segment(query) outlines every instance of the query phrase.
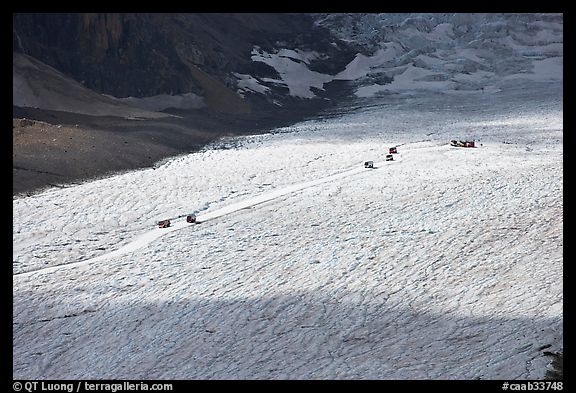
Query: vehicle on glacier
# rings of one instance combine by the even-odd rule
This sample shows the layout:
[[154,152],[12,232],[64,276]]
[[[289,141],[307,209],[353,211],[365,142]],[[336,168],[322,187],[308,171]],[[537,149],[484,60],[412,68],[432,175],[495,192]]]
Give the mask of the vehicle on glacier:
[[162,220],[157,222],[158,227],[161,228],[167,228],[171,226],[171,221],[174,220],[179,219],[183,217],[186,217],[186,222],[189,223],[195,223],[197,222],[197,218],[195,214],[193,213],[188,213],[190,214],[179,215],[181,216],[171,218],[169,219]]
[[450,143],[451,146],[456,147],[475,147],[475,142],[473,141],[463,141],[451,140]]
[[166,228],[170,227],[171,223],[172,222],[168,219],[166,220],[162,220],[158,222],[158,227],[161,228]]
[[364,167],[367,168],[374,168],[374,162],[372,161],[367,161],[364,163]]

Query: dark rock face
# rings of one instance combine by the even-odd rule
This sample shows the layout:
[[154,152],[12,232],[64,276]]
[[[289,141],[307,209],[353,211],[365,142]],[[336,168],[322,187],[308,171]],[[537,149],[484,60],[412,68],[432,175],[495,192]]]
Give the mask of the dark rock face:
[[[287,86],[271,83],[267,94],[252,92],[238,93],[238,74],[248,74],[255,78],[279,79],[280,75],[273,67],[252,59],[254,47],[268,53],[276,53],[282,49],[316,52],[322,55],[310,62],[309,69],[334,76],[343,69],[357,54],[324,27],[318,27],[309,14],[230,14],[28,13],[13,15],[13,119],[35,119],[33,124],[15,123],[13,129],[13,193],[20,193],[128,169],[144,167],[169,156],[194,151],[224,135],[254,134],[289,124],[315,114],[340,100],[349,91],[337,81],[326,83],[324,91],[315,91],[316,98],[292,97]],[[190,108],[170,107],[161,110],[168,116],[141,116],[126,112],[129,105],[101,94],[117,97],[145,97],[187,94],[198,96],[205,105]]]
[[100,93],[105,93],[120,97],[153,95],[172,91],[176,93],[194,91],[198,89],[183,63],[177,59],[177,55],[172,45],[167,45],[167,37],[160,32],[154,23],[152,15],[108,14],[15,14],[14,18],[14,34],[19,37],[19,47],[15,48],[42,61],[81,82],[87,87]]
[[231,72],[250,72],[255,65],[251,60],[251,51],[256,44],[264,49],[287,47],[322,51],[329,54],[330,61],[315,65],[318,70],[335,73],[341,70],[350,59],[352,54],[342,55],[346,52],[329,44],[335,40],[326,29],[315,26],[311,17],[305,14],[202,14],[54,13],[45,14],[13,14],[13,49],[36,58],[79,81],[94,91],[120,97],[141,97],[162,94],[180,94],[192,92],[203,96],[211,87],[198,78],[198,70],[228,88],[234,83]]

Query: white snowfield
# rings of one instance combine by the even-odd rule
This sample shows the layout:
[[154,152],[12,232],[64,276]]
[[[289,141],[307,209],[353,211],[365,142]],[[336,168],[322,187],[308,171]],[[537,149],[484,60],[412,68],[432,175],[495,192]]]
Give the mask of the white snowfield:
[[[543,353],[563,350],[563,107],[561,82],[528,86],[475,97],[442,95],[401,100],[366,100],[361,110],[280,129],[271,134],[233,139],[226,150],[216,145],[194,154],[177,157],[154,169],[130,172],[68,188],[51,190],[13,200],[13,379],[541,379],[551,359]],[[196,212],[199,224],[174,221],[172,228],[157,229],[156,220]],[[449,147],[450,139],[476,139],[478,148]],[[393,162],[383,160],[390,146],[399,146]],[[366,160],[374,160],[376,169],[363,168]]]
[[[268,53],[261,51],[256,47],[252,51],[251,60],[262,62],[274,68],[279,74],[281,79],[277,79],[263,78],[264,81],[287,86],[289,90],[289,94],[296,97],[305,98],[312,98],[316,96],[310,88],[313,87],[323,90],[324,83],[331,81],[334,77],[310,70],[307,65],[310,59],[313,59],[319,55],[314,52],[298,52],[291,50],[282,49],[275,53]],[[266,86],[260,85],[256,79],[252,78],[253,82],[250,86],[250,90],[262,92],[269,89]],[[240,89],[246,88],[245,84],[239,84]]]

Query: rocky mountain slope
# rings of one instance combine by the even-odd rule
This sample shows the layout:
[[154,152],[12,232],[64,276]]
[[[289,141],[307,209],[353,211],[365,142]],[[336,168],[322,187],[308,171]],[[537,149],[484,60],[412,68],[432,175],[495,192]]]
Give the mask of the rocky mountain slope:
[[[193,93],[204,98],[209,108],[224,112],[245,112],[250,110],[250,105],[233,91],[239,80],[233,73],[243,74],[256,72],[267,68],[262,64],[255,64],[250,57],[255,45],[268,51],[278,48],[299,48],[317,51],[327,60],[321,68],[335,73],[345,66],[351,53],[329,44],[335,40],[326,29],[314,25],[312,17],[306,14],[15,14],[13,35],[15,50],[31,56],[68,75],[94,91],[120,98],[131,97],[151,97],[164,94],[177,95]],[[268,74],[273,77],[274,69],[268,69]]]
[[[355,54],[344,44],[333,47],[334,39],[328,30],[315,26],[311,15],[297,14],[32,14],[13,15],[13,117],[35,120],[28,122],[14,121],[13,189],[15,193],[33,190],[44,185],[80,180],[80,173],[104,173],[148,165],[170,155],[191,151],[223,135],[254,132],[274,126],[285,125],[317,111],[332,102],[326,97],[310,101],[290,96],[286,87],[272,82],[264,95],[250,88],[249,73],[278,79],[277,70],[263,63],[253,61],[252,52],[255,46],[274,53],[279,48],[314,51],[320,55],[309,67],[335,73],[340,72]],[[60,139],[56,134],[47,144],[45,134],[56,127],[81,130]],[[118,139],[122,142],[113,149],[96,149]],[[70,143],[83,149],[67,149]],[[88,160],[85,151],[92,151]]]

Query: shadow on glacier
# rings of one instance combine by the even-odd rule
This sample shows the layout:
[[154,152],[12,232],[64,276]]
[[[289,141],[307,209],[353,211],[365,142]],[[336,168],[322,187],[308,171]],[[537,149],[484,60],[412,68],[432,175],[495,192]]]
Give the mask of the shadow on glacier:
[[98,305],[67,295],[64,302],[26,309],[26,305],[38,303],[38,292],[14,292],[13,379],[355,379],[520,379],[531,366],[541,370],[549,361],[543,351],[562,347],[562,318],[478,317],[417,311],[406,304],[394,304],[384,297],[377,301],[362,302],[363,292],[347,292],[339,301],[320,291],[239,299],[221,300],[217,298],[167,300],[163,302],[148,302],[145,297],[129,297],[129,287],[117,299],[130,299],[130,304],[107,300]]

